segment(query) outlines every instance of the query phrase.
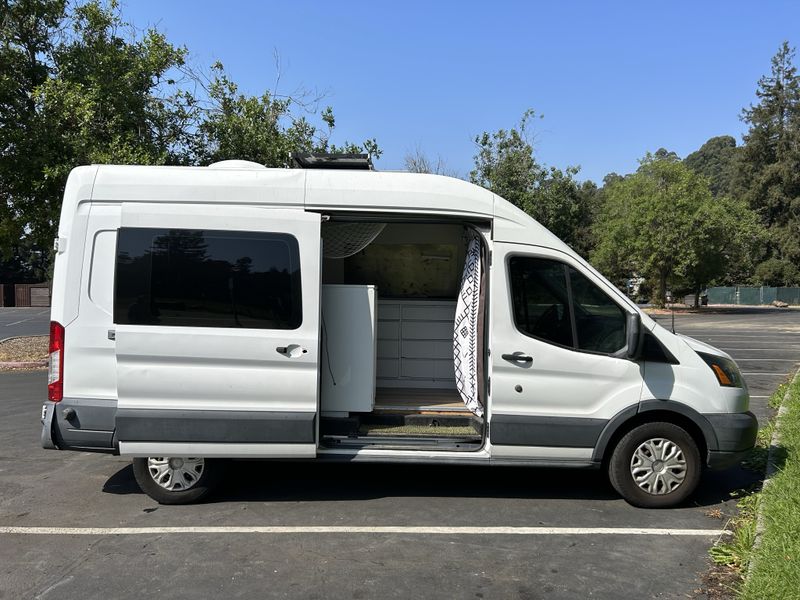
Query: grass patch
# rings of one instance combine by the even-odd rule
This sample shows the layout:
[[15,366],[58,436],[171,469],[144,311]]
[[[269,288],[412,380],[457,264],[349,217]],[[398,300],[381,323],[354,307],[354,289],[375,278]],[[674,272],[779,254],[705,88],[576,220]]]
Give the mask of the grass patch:
[[713,561],[717,564],[733,568],[737,572],[742,573],[748,566],[756,531],[756,519],[759,497],[759,493],[753,493],[753,490],[740,490],[734,494],[739,498],[737,505],[737,515],[728,522],[726,528],[732,530],[733,534],[727,541],[719,543],[710,549],[709,553]]
[[780,421],[780,444],[776,454],[777,470],[768,486],[758,495],[764,521],[764,529],[760,545],[750,556],[753,568],[741,589],[740,597],[745,600],[768,598],[796,598],[800,596],[800,379],[790,386],[785,412]]
[[[738,513],[727,525],[734,533],[729,539],[711,548],[709,552],[713,561],[738,573],[738,586],[730,591],[743,600],[770,598],[798,598],[800,587],[800,380],[791,386],[783,383],[769,399],[769,405],[778,409],[788,389],[787,411],[781,418],[780,431],[781,437],[780,448],[773,451],[778,468],[766,489],[742,490],[736,493]],[[745,467],[763,472],[766,468],[770,443],[776,428],[776,423],[772,420],[760,429],[755,448],[743,463]],[[759,549],[754,549],[758,510],[763,511],[765,527]],[[753,567],[749,577],[745,577],[752,562]]]

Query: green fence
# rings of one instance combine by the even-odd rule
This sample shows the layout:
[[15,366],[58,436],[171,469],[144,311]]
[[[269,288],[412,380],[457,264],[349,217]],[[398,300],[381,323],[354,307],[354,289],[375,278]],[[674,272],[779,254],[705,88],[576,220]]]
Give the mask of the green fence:
[[731,287],[713,287],[708,289],[708,304],[753,305],[768,305],[777,300],[792,305],[800,305],[800,287],[770,287],[735,286]]

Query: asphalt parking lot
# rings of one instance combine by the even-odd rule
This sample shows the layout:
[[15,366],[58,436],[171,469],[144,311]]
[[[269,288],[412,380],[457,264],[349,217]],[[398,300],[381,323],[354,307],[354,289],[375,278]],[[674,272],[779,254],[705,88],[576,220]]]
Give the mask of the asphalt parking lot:
[[[772,413],[767,405],[768,399],[779,384],[795,372],[800,364],[800,309],[746,308],[713,308],[699,314],[675,314],[675,331],[703,341],[721,349],[731,355],[737,362],[748,386],[751,397],[751,409],[762,423]],[[655,318],[661,325],[669,329],[672,324],[672,315],[660,315]]]
[[[230,465],[226,489],[206,505],[161,507],[138,491],[128,461],[114,456],[46,451],[39,448],[39,410],[45,387],[45,372],[0,372],[0,598],[56,598],[60,599],[171,597],[410,598],[695,598],[708,564],[707,549],[723,533],[724,515],[733,513],[732,491],[756,482],[756,475],[740,468],[708,473],[691,505],[658,511],[632,508],[615,495],[600,472],[500,468],[293,464],[242,462]],[[739,361],[753,396],[753,411],[765,417],[767,396],[800,362],[800,311],[757,309],[676,317],[676,331],[722,347]]]
[[11,337],[22,336],[49,335],[50,308],[0,308],[0,340]]

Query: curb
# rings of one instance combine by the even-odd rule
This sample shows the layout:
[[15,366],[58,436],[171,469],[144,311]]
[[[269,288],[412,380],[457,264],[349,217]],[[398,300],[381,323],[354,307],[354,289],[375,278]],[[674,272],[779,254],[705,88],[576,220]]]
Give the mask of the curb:
[[40,361],[25,361],[27,362],[18,361],[0,362],[0,369],[31,368],[40,368],[47,367],[49,361],[45,360]]
[[[775,418],[775,429],[772,436],[768,453],[765,475],[761,490],[762,492],[768,488],[777,469],[775,458],[775,451],[780,441],[780,422],[782,417],[788,410],[789,395],[793,386],[800,380],[800,368],[795,374],[790,383],[783,398]],[[757,508],[756,523],[756,529],[754,541],[751,550],[753,553],[760,547],[765,529],[765,521],[761,502]],[[752,560],[748,563],[747,578],[749,578],[754,570],[756,561]]]
[[37,335],[22,335],[12,336],[5,338],[0,339],[0,343],[13,340],[25,338],[40,337],[48,337],[49,334],[39,334]]

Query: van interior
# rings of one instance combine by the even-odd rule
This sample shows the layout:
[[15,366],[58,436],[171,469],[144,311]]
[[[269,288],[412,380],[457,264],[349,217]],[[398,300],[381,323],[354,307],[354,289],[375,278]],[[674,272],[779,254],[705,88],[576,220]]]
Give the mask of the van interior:
[[[481,448],[484,436],[484,417],[471,413],[459,394],[454,373],[453,336],[457,299],[461,286],[471,224],[448,222],[380,222],[334,219],[323,223],[322,306],[322,325],[320,371],[320,444],[328,448],[417,448],[465,451]],[[485,343],[479,343],[479,361],[483,363]],[[484,381],[479,381],[479,390],[485,390]]]

